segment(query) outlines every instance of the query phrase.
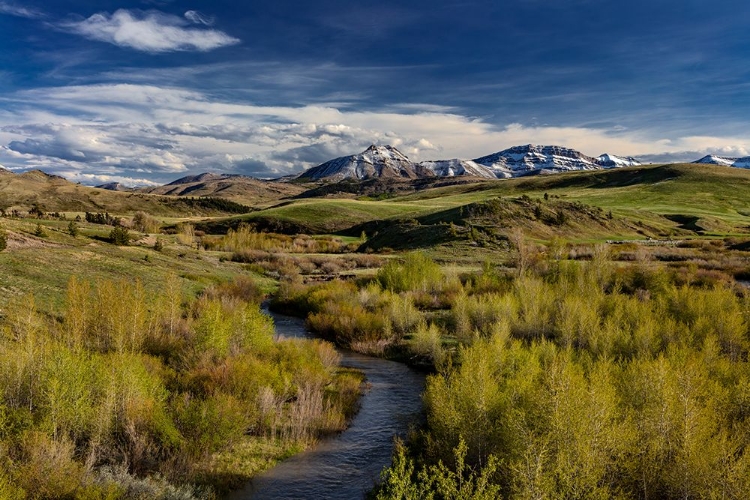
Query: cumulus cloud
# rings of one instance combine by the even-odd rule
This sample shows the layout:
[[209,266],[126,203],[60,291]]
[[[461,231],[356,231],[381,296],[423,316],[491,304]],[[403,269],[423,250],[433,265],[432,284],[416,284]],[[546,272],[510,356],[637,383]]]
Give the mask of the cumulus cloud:
[[578,127],[529,127],[518,124],[499,126],[452,111],[429,107],[397,111],[399,106],[363,111],[343,110],[331,105],[283,106],[264,106],[220,100],[204,93],[182,89],[130,84],[103,84],[27,90],[4,97],[5,110],[0,113],[0,163],[14,170],[38,168],[90,184],[105,177],[169,182],[179,175],[215,171],[271,178],[302,171],[332,158],[361,152],[370,144],[391,144],[416,161],[455,158],[475,158],[516,145],[529,143],[569,146],[593,157],[605,152],[646,158],[667,154],[679,161],[694,160],[708,153],[744,157],[750,148],[748,138],[699,136],[660,138],[619,128],[601,129]]
[[43,17],[42,13],[34,9],[17,5],[13,3],[2,1],[0,1],[0,14],[4,14],[31,19],[38,19]]
[[61,23],[60,28],[93,40],[105,42],[146,52],[153,53],[176,51],[208,51],[239,43],[240,40],[221,31],[211,29],[191,28],[188,22],[208,24],[200,20],[208,19],[195,11],[188,11],[183,18],[156,11],[143,12],[121,9],[113,13],[97,13],[85,19]]

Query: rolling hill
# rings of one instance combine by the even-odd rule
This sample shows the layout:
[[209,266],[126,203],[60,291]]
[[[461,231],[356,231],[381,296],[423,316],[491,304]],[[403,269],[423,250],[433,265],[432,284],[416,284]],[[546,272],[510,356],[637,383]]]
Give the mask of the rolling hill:
[[294,196],[302,193],[305,189],[293,183],[279,182],[256,179],[249,176],[221,174],[207,172],[197,175],[184,177],[162,186],[147,188],[141,188],[137,191],[143,193],[185,197],[215,197],[250,206],[261,206],[280,199]]

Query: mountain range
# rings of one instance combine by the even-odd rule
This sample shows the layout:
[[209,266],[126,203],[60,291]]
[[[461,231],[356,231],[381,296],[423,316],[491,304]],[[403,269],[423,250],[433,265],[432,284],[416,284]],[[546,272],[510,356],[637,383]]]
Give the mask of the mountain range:
[[625,158],[609,154],[604,154],[596,158],[587,156],[575,150],[557,146],[537,146],[533,145],[517,146],[489,155],[471,160],[454,159],[433,161],[413,162],[405,155],[392,146],[382,146],[371,145],[363,153],[336,158],[309,169],[297,176],[299,181],[315,181],[319,180],[336,181],[347,179],[394,178],[413,179],[431,177],[469,176],[488,179],[507,178],[544,173],[555,173],[567,171],[590,170],[641,165],[638,161],[631,157]]
[[[596,157],[588,156],[576,150],[559,146],[541,146],[529,144],[510,148],[471,160],[455,159],[414,162],[394,147],[389,145],[380,146],[372,145],[360,153],[333,159],[298,174],[277,180],[283,182],[271,182],[236,174],[205,173],[187,176],[158,187],[129,188],[119,183],[107,183],[95,187],[108,190],[179,196],[218,196],[242,203],[247,201],[248,196],[270,200],[298,194],[306,190],[299,183],[316,181],[335,182],[346,180],[371,180],[380,179],[389,181],[429,179],[458,177],[469,179],[499,179],[541,174],[549,174],[571,171],[597,170],[642,165],[634,157],[624,157],[606,153]],[[750,168],[750,157],[735,158],[708,155],[692,163],[712,164],[742,168]],[[12,172],[0,168],[0,174]]]

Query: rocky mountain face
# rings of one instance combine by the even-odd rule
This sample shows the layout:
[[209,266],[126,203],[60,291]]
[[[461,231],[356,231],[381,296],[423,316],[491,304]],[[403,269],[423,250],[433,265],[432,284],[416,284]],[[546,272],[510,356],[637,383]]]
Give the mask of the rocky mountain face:
[[416,169],[417,173],[423,176],[451,177],[456,176],[471,176],[490,179],[496,178],[496,175],[488,168],[473,161],[469,160],[452,159],[450,160],[424,161],[416,164]]
[[723,157],[715,155],[708,155],[692,163],[712,164],[728,166],[740,168],[750,168],[750,157],[733,158],[731,157]]

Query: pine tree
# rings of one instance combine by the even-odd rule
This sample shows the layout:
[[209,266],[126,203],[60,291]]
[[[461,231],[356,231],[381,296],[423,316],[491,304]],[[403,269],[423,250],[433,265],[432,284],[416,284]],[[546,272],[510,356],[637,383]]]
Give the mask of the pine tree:
[[112,229],[109,236],[112,243],[119,246],[125,246],[129,245],[130,237],[129,232],[127,228],[121,226],[117,226]]

